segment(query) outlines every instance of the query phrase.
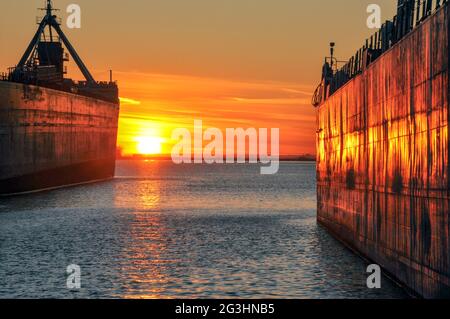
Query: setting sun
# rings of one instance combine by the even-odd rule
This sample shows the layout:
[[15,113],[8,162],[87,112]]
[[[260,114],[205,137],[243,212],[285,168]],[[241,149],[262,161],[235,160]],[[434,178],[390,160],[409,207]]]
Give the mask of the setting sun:
[[137,143],[137,150],[139,154],[146,155],[152,155],[161,154],[162,150],[162,139],[154,137],[138,137],[140,138],[136,138]]

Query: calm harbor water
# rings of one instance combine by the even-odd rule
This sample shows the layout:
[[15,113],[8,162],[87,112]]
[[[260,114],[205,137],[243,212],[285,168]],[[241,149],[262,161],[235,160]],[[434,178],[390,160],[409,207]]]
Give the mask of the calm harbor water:
[[[366,286],[366,264],[334,239],[323,229],[316,224],[315,163],[282,163],[279,174],[272,176],[260,176],[258,165],[193,165],[175,166],[170,162],[118,161],[115,180],[11,198],[0,198],[0,298],[229,298],[233,297],[252,298],[405,298],[404,291],[383,277],[382,290],[369,290]],[[66,286],[66,269],[71,263],[81,266],[81,290],[69,290]]]

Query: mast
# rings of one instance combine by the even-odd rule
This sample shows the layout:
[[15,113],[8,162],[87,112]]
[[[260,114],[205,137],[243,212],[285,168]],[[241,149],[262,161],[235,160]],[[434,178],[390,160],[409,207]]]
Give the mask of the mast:
[[[53,11],[52,7],[52,3],[51,0],[47,0],[46,15],[47,17],[52,16],[52,11]],[[49,28],[50,42],[53,42],[52,29],[50,25],[48,26]]]
[[46,14],[39,25],[38,29],[35,34],[22,57],[16,67],[16,72],[20,71],[24,67],[33,51],[38,45],[40,41],[40,38],[44,31],[47,26],[50,32],[50,41],[53,42],[52,30],[54,29],[56,31],[80,70],[88,83],[95,84],[96,82],[94,78],[85,65],[73,46],[63,32],[53,13],[54,9],[51,0],[46,0],[47,3],[45,8]]

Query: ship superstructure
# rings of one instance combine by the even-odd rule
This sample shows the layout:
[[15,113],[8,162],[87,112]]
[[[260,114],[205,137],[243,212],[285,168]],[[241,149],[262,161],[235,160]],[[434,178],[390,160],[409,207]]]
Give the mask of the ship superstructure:
[[[114,176],[117,130],[119,109],[118,86],[112,79],[112,72],[109,82],[97,82],[92,75],[62,30],[51,1],[47,0],[44,17],[40,21],[36,32],[17,65],[0,76],[0,194],[18,193],[110,178]],[[71,55],[84,77],[84,81],[76,81],[66,78],[67,68],[65,64]]]
[[[118,91],[117,84],[110,79],[110,82],[96,82],[94,78],[60,27],[60,22],[55,14],[53,16],[53,9],[51,0],[47,0],[46,8],[43,9],[46,13],[39,24],[38,29],[16,67],[10,68],[7,74],[4,74],[3,78],[8,81],[33,85],[37,85],[63,91],[96,98],[114,103],[118,103]],[[85,78],[85,81],[76,82],[63,76],[67,73],[67,68],[64,64],[69,60],[69,54],[73,59],[81,72]],[[65,53],[64,45],[69,53]]]

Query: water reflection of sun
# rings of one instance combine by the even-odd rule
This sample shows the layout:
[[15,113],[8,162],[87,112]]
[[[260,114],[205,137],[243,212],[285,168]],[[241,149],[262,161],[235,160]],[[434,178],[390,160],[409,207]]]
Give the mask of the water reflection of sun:
[[167,227],[162,214],[158,210],[161,193],[161,181],[146,179],[146,164],[141,163],[136,174],[136,179],[130,178],[119,179],[116,184],[115,207],[131,210],[127,214],[128,227],[126,234],[126,243],[120,256],[123,286],[124,292],[116,297],[122,298],[141,299],[151,299],[164,298],[164,288],[172,279],[166,274],[166,270],[172,263],[167,256]]

